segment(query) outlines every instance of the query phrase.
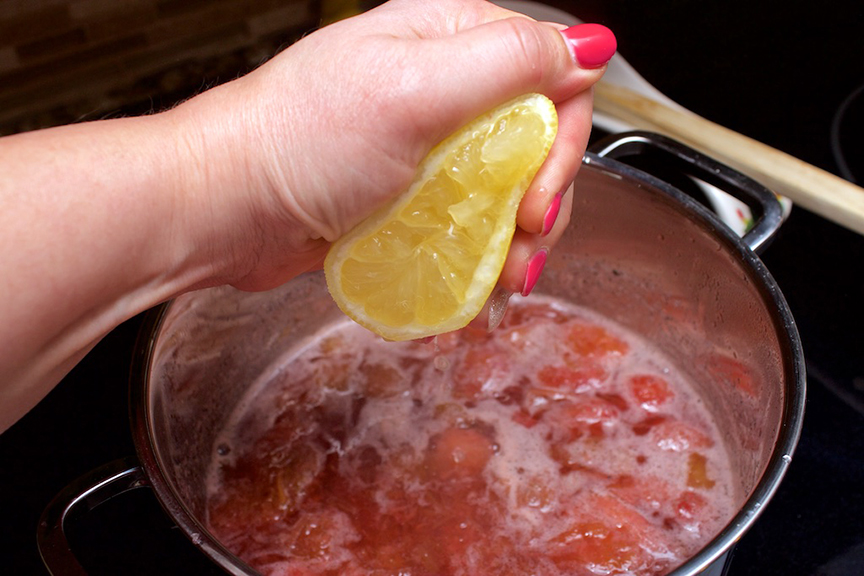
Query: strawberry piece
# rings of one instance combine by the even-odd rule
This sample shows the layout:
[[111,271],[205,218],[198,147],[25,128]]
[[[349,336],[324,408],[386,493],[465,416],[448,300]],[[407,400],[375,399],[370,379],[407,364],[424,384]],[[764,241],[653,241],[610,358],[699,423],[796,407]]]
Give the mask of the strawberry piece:
[[610,334],[602,327],[590,324],[575,323],[570,329],[566,337],[566,341],[571,351],[580,356],[600,356],[615,355],[620,356],[626,354],[629,350],[629,346],[623,341]]
[[445,479],[478,477],[483,471],[494,452],[493,443],[484,433],[472,428],[449,428],[432,440],[426,462],[429,470],[434,476]]
[[674,395],[667,381],[659,376],[646,374],[633,376],[629,380],[630,389],[640,406],[644,409],[651,412],[656,412],[661,405],[672,399]]

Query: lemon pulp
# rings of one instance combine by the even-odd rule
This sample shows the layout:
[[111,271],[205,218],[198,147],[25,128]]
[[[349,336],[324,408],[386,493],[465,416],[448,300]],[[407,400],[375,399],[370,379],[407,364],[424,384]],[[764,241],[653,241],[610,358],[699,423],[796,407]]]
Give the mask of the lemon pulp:
[[421,163],[414,181],[407,191],[355,227],[331,246],[324,267],[329,291],[342,311],[361,325],[390,340],[416,339],[459,329],[477,315],[497,282],[515,229],[515,218],[518,204],[549,152],[557,130],[557,117],[553,103],[543,95],[529,93],[479,117],[436,146]]

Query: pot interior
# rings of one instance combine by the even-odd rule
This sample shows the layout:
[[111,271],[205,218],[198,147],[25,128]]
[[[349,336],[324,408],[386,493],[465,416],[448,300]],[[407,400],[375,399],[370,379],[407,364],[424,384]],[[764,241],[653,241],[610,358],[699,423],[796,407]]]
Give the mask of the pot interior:
[[[615,162],[594,158],[583,166],[577,179],[573,216],[568,232],[552,252],[536,290],[595,310],[655,344],[692,378],[703,400],[715,416],[736,469],[742,518],[750,518],[770,495],[782,475],[797,436],[804,399],[800,349],[790,315],[772,279],[755,256],[715,220],[707,216],[682,195]],[[181,526],[207,540],[204,528],[206,474],[216,438],[246,392],[292,347],[313,335],[317,328],[341,315],[327,293],[322,273],[310,273],[267,293],[244,293],[226,287],[185,294],[166,307],[151,337],[149,352],[142,361],[133,415],[141,424],[138,447],[160,499]],[[721,553],[749,524],[736,517],[708,559]],[[248,569],[213,542],[214,550],[204,549],[233,573],[247,573]]]

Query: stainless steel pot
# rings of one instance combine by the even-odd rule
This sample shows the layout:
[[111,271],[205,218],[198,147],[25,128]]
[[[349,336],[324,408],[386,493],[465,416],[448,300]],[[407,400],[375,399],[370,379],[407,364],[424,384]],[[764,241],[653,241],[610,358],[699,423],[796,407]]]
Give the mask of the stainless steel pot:
[[[757,518],[777,488],[789,464],[800,433],[804,410],[805,376],[803,356],[794,321],[778,287],[753,250],[763,247],[780,225],[780,208],[772,194],[747,178],[663,137],[633,132],[599,144],[586,158],[577,180],[573,222],[551,256],[537,290],[590,307],[656,343],[701,385],[700,393],[717,418],[738,472],[740,511],[708,545],[672,573],[676,575],[722,574],[729,550]],[[205,512],[205,475],[216,437],[248,386],[282,356],[282,352],[340,314],[327,293],[322,274],[312,272],[267,293],[246,293],[223,287],[186,294],[153,312],[145,323],[133,367],[131,419],[138,460],[111,463],[66,489],[46,508],[38,533],[41,555],[54,576],[85,574],[70,552],[63,528],[65,521],[126,490],[149,485],[169,515],[194,544],[230,575],[257,574],[210,535],[202,522]],[[646,149],[660,152],[666,157],[685,164],[691,174],[758,205],[759,221],[742,240],[692,198],[649,175],[611,158]]]

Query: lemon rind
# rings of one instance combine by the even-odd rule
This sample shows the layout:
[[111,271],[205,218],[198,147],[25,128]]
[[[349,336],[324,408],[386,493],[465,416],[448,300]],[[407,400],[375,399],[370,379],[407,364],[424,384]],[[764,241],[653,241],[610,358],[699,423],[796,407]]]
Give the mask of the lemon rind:
[[[343,313],[359,324],[388,340],[401,341],[417,339],[457,330],[466,326],[481,310],[492,291],[503,266],[515,229],[515,217],[521,200],[548,153],[557,130],[557,115],[553,104],[544,95],[532,94],[514,99],[480,116],[435,146],[421,163],[412,183],[406,191],[368,217],[332,245],[325,260],[324,268],[326,282],[334,300]],[[356,239],[368,235],[401,211],[418,193],[421,185],[439,168],[441,157],[456,147],[471,140],[475,131],[509,109],[521,105],[527,105],[541,114],[544,122],[547,144],[539,159],[524,178],[501,197],[507,199],[508,205],[502,217],[508,224],[498,228],[486,244],[487,248],[477,265],[472,281],[466,291],[465,304],[460,313],[432,326],[418,322],[397,326],[390,326],[369,318],[361,302],[353,302],[344,296],[332,263],[342,261]],[[506,256],[501,258],[499,250],[489,250],[489,246],[500,246]]]

